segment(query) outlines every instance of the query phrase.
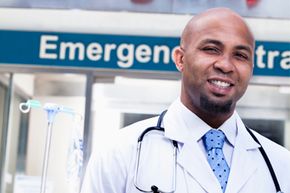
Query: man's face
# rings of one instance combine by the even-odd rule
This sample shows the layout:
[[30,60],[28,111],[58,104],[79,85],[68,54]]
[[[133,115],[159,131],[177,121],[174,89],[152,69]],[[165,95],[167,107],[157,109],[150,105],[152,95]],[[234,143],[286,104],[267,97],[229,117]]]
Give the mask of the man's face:
[[213,18],[209,18],[206,22],[204,21],[198,23],[197,28],[192,30],[192,34],[187,37],[187,41],[181,49],[183,66],[181,68],[182,73],[183,89],[182,94],[186,104],[191,110],[209,112],[214,114],[219,113],[229,113],[233,111],[237,102],[244,93],[247,87],[250,78],[252,74],[253,64],[253,41],[245,25],[242,25],[233,21],[223,21]]

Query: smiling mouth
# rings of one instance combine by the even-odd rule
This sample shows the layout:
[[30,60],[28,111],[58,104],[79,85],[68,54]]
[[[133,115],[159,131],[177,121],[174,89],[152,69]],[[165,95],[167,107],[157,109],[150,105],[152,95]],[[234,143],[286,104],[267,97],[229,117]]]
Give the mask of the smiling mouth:
[[209,80],[210,83],[220,88],[221,88],[225,89],[230,87],[234,85],[229,82],[218,80]]

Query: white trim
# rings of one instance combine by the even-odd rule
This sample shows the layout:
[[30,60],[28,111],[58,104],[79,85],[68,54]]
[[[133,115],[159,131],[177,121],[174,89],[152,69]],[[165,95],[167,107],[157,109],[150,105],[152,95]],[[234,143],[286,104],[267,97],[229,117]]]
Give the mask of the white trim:
[[[64,32],[85,33],[118,34],[142,35],[155,36],[168,36],[179,37],[184,26],[191,17],[191,15],[187,15],[147,13],[119,12],[90,11],[86,10],[77,10],[73,9],[69,10],[41,9],[26,9],[4,8],[0,8],[0,29],[19,30],[42,31]],[[290,20],[267,19],[249,18],[245,18],[251,28],[257,40],[272,41],[283,41],[290,42],[289,38],[290,30]]]
[[118,34],[142,35],[157,36],[179,36],[184,23],[191,17],[183,15],[154,14],[119,12],[104,12],[96,11],[74,10],[56,10],[34,9],[0,9],[0,29],[22,30],[41,31],[69,32],[86,33]]

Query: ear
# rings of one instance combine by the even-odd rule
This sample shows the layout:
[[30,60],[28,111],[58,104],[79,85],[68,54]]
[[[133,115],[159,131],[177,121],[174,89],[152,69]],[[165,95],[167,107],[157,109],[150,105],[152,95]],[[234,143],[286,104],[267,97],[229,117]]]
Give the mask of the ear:
[[184,66],[184,52],[182,48],[180,47],[176,47],[174,51],[174,61],[177,69],[181,72],[183,72]]

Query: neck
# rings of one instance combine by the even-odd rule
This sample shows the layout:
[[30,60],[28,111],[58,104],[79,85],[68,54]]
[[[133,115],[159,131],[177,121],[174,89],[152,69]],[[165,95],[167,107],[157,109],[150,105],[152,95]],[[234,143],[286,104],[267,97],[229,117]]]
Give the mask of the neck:
[[212,128],[219,128],[225,121],[231,117],[234,112],[234,107],[232,107],[230,111],[226,112],[211,112],[206,109],[202,109],[201,107],[197,106],[192,103],[186,102],[186,100],[184,101],[181,97],[181,102],[191,111],[195,114]]
[[219,128],[224,122],[230,118],[233,113],[233,112],[225,114],[210,113],[206,112],[198,111],[191,111],[194,113],[201,119],[211,127],[214,128]]

